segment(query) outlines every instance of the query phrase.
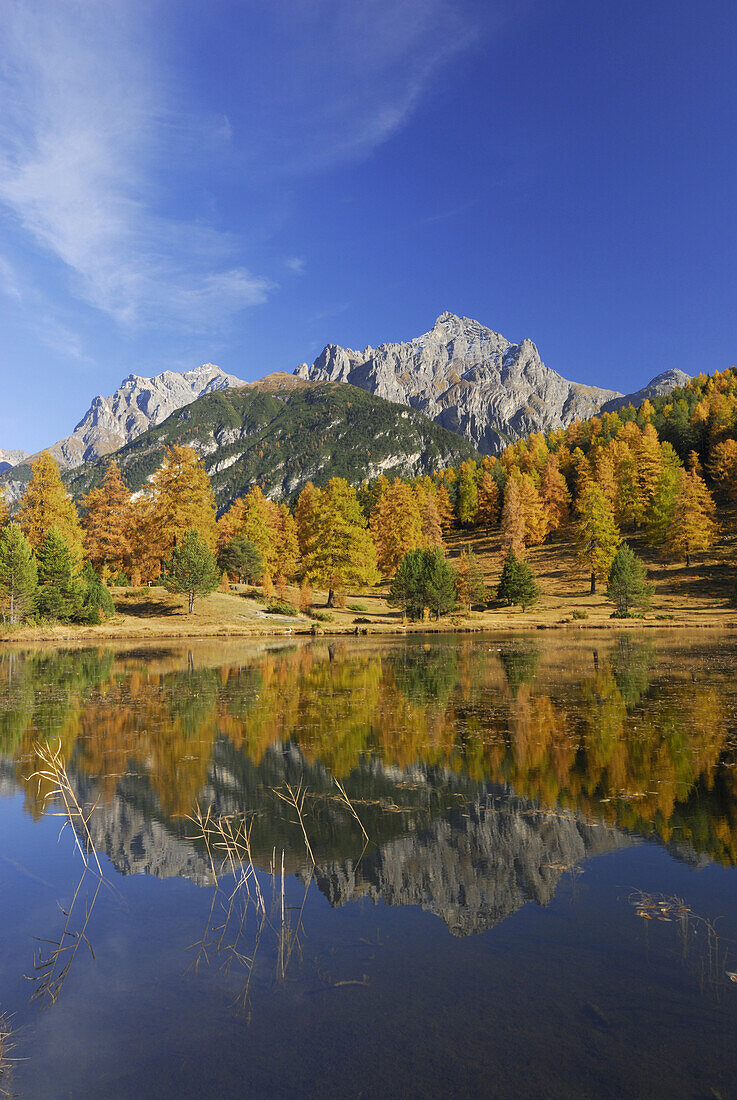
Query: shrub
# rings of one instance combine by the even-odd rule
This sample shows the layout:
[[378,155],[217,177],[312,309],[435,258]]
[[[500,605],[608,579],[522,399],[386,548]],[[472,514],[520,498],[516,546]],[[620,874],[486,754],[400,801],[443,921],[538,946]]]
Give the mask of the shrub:
[[359,613],[363,613],[368,612],[368,608],[365,604],[358,603],[347,604],[348,610]]
[[578,609],[573,611],[572,616],[573,620],[584,620],[588,618],[588,612],[585,610],[580,610]]
[[278,614],[293,617],[298,615],[298,609],[288,602],[281,599],[272,599],[266,609],[268,614]]

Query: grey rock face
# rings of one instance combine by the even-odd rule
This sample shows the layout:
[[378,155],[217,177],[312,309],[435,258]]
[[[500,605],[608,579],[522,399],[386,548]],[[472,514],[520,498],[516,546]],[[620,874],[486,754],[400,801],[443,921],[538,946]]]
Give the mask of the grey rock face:
[[613,412],[620,408],[626,407],[631,404],[635,409],[647,399],[651,400],[656,397],[670,393],[675,389],[684,386],[690,379],[689,375],[679,369],[670,369],[657,375],[643,388],[633,393],[612,399],[602,406],[601,412]]
[[9,450],[0,448],[0,473],[4,472],[21,463],[28,458],[28,453],[21,450]]
[[491,928],[531,901],[543,906],[551,902],[562,875],[577,868],[584,859],[629,846],[633,840],[615,828],[590,824],[570,813],[541,813],[531,803],[507,797],[490,810],[480,806],[433,823],[429,829],[399,838],[366,855],[355,868],[351,863],[318,864],[315,872],[317,883],[333,906],[363,897],[395,906],[417,905],[441,918],[453,935],[464,936]]
[[243,382],[212,364],[205,364],[185,373],[166,371],[154,378],[144,378],[131,374],[111,396],[95,396],[88,411],[71,434],[49,448],[62,470],[74,468],[83,463],[116,451],[151,427],[162,422],[176,410],[192,402],[205,394],[232,386],[243,386]]
[[386,344],[359,352],[329,344],[311,366],[299,365],[294,374],[311,380],[346,381],[392,401],[407,404],[439,422],[443,426],[466,436],[484,453],[494,453],[513,440],[535,431],[546,431],[595,414],[604,402],[620,396],[614,391],[569,382],[544,364],[533,341],[525,340],[516,345],[475,320],[443,312],[429,332],[406,343]]

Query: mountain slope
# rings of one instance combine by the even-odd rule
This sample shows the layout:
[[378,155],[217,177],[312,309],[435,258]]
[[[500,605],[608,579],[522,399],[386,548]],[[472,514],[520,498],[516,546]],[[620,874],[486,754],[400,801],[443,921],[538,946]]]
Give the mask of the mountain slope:
[[386,344],[359,352],[329,344],[310,368],[304,363],[294,373],[301,378],[347,382],[382,397],[414,407],[447,428],[465,435],[484,453],[495,453],[510,441],[535,431],[559,427],[597,413],[603,402],[621,396],[614,391],[571,383],[543,364],[535,345],[527,339],[517,346],[475,320],[443,312],[429,332],[406,343]]
[[670,369],[657,375],[643,388],[633,393],[612,399],[604,404],[601,409],[602,412],[613,412],[620,408],[625,408],[630,405],[637,409],[646,399],[651,401],[657,397],[669,394],[674,390],[682,387],[690,380],[690,376],[678,369]]
[[152,378],[145,378],[130,374],[111,396],[95,396],[88,411],[71,434],[49,448],[62,470],[75,467],[117,450],[153,426],[162,422],[173,412],[205,394],[229,387],[243,385],[241,381],[209,363],[183,373],[168,371]]
[[27,452],[20,450],[7,450],[0,448],[0,474],[25,461],[29,456]]
[[[174,443],[195,446],[212,480],[219,508],[257,483],[272,498],[293,496],[309,479],[320,486],[333,476],[343,476],[354,484],[383,472],[390,476],[412,476],[475,456],[475,449],[465,440],[433,423],[421,414],[350,387],[329,383],[308,383],[287,375],[276,375],[248,386],[211,393],[183,408],[115,453],[129,487],[137,492],[162,462],[165,447]],[[65,475],[72,495],[79,497],[101,481],[106,461],[99,459]]]

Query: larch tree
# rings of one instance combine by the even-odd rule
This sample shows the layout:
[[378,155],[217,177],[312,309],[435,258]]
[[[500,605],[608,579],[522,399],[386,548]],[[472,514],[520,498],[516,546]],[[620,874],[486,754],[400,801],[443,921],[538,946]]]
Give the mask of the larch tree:
[[473,460],[466,460],[461,464],[458,485],[458,490],[456,506],[456,514],[460,527],[470,527],[476,524],[478,509],[477,463]]
[[732,437],[715,444],[711,452],[709,466],[709,472],[716,486],[725,499],[732,503],[737,502],[737,440]]
[[297,524],[286,503],[278,506],[276,517],[276,538],[274,567],[276,575],[291,580],[297,572],[300,555]]
[[457,601],[467,614],[471,612],[473,605],[486,602],[487,590],[482,571],[475,556],[469,546],[466,550],[462,551],[456,566],[456,591]]
[[0,530],[0,606],[4,617],[11,625],[21,621],[33,612],[38,582],[37,565],[31,548],[20,527],[14,523],[9,523]]
[[578,503],[579,520],[577,526],[577,545],[578,559],[588,569],[590,576],[590,593],[595,594],[597,578],[604,579],[608,577],[611,565],[621,540],[619,529],[615,521],[612,506],[598,485],[592,482],[586,489]]
[[444,549],[442,521],[437,502],[437,491],[434,486],[427,488],[419,485],[416,490],[416,494],[421,520],[422,545],[426,548],[432,548],[437,546]]
[[388,577],[393,575],[404,556],[410,551],[423,546],[422,519],[417,498],[410,485],[406,482],[397,478],[384,489],[370,518],[370,527],[376,547],[379,565],[383,576]]
[[87,558],[104,579],[108,572],[123,569],[130,559],[131,547],[131,496],[123,480],[117,463],[112,460],[108,463],[101,486],[92,490],[82,498],[83,518],[82,522],[85,534],[85,546]]
[[666,442],[661,445],[662,466],[659,478],[645,515],[647,541],[652,545],[661,545],[666,541],[672,520],[682,465],[671,444]]
[[315,503],[314,521],[310,526],[303,553],[304,576],[309,582],[328,588],[328,607],[336,606],[336,592],[349,584],[373,584],[379,579],[376,550],[355,490],[343,478],[332,478],[324,489],[319,491]]
[[442,531],[444,535],[453,529],[455,516],[453,507],[448,490],[444,484],[439,484],[436,496],[436,502],[439,512]]
[[503,551],[513,550],[517,557],[523,556],[525,549],[526,526],[525,521],[525,514],[520,492],[518,477],[509,475],[504,488],[504,500],[501,518],[501,543]]
[[308,481],[303,488],[297,501],[294,514],[297,527],[297,531],[300,554],[304,557],[308,545],[313,543],[316,529],[320,492],[311,481]]
[[34,550],[39,548],[52,528],[56,529],[76,559],[82,558],[83,534],[75,504],[64,487],[57,464],[49,452],[45,451],[31,463],[31,478],[17,513],[17,521],[31,546]]
[[9,517],[4,490],[0,487],[0,530],[9,522]]
[[215,499],[209,477],[202,463],[193,447],[174,445],[166,450],[163,463],[151,479],[155,531],[158,553],[161,558],[168,558],[176,544],[186,531],[196,529],[210,549],[214,549],[218,536]]
[[486,528],[487,534],[492,526],[497,523],[499,516],[499,489],[496,481],[488,470],[484,468],[478,480],[478,506],[477,517],[478,523]]
[[541,500],[536,486],[530,474],[522,474],[519,478],[519,493],[525,520],[525,543],[530,546],[539,545],[544,541],[549,529],[547,514]]
[[686,566],[690,567],[692,554],[710,549],[713,545],[718,532],[713,499],[703,479],[696,470],[680,470],[676,491],[673,512],[665,542],[667,547],[672,553],[685,556]]
[[569,515],[571,499],[567,484],[560,470],[555,455],[549,455],[541,475],[539,493],[550,531],[557,531],[564,525]]

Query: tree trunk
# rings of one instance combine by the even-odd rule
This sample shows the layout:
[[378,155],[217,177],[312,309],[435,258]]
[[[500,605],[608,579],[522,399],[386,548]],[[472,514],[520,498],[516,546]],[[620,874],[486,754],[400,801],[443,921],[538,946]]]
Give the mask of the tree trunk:
[[195,597],[193,593],[189,593],[189,614],[192,614],[195,600]]
[[327,607],[331,608],[335,608],[335,594],[334,590],[330,587],[328,595]]
[[691,563],[691,557],[690,553],[686,553],[686,567],[690,569]]
[[590,580],[590,594],[596,594],[596,574],[594,570],[592,570]]

